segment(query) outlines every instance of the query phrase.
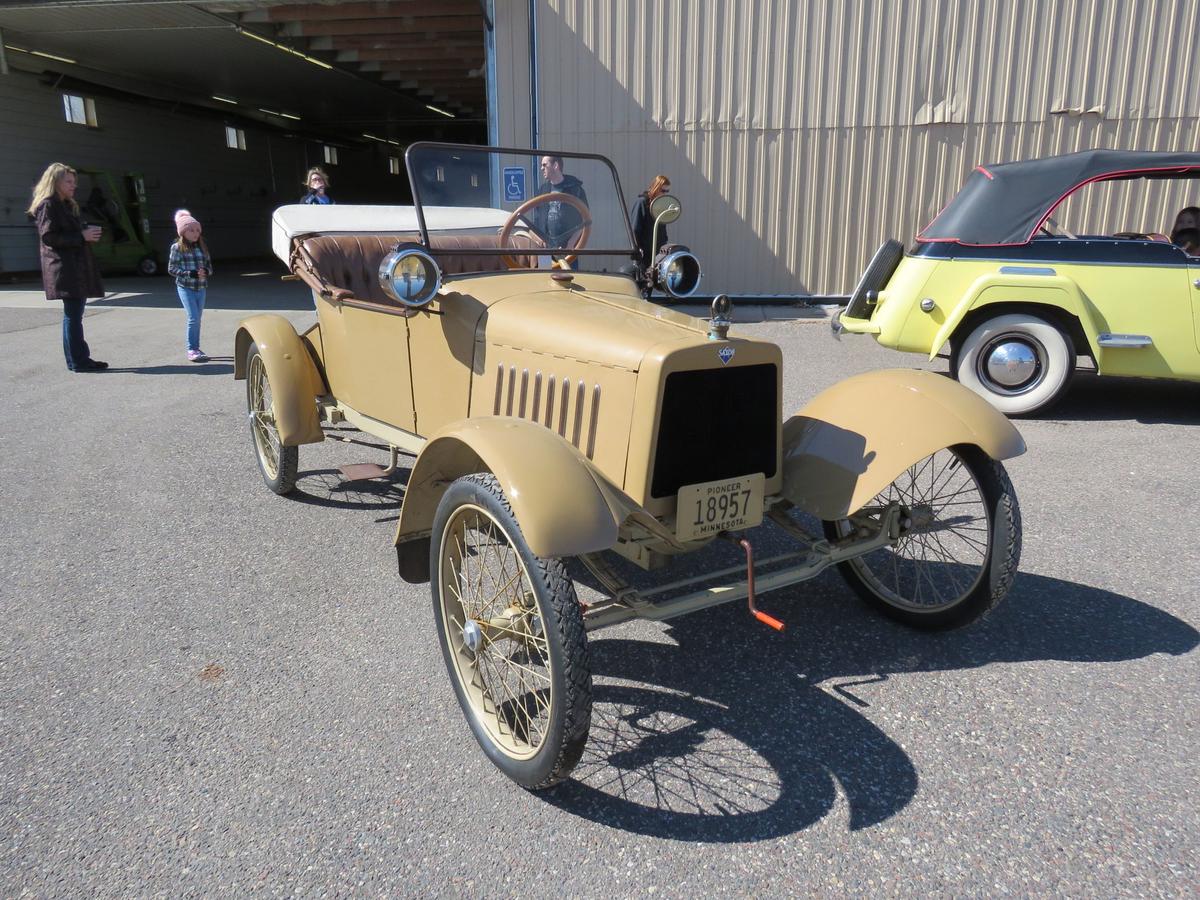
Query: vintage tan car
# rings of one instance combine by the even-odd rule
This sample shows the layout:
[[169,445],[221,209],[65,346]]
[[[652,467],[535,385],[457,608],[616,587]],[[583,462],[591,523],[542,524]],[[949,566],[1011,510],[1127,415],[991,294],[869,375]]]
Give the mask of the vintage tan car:
[[[275,251],[312,290],[318,320],[300,335],[279,315],[259,315],[243,320],[235,338],[235,378],[245,379],[252,444],[267,486],[284,495],[298,482],[298,446],[324,440],[323,426],[346,422],[392,447],[390,466],[348,472],[349,478],[391,475],[401,453],[413,454],[395,539],[400,575],[409,582],[429,582],[444,661],[472,732],[495,766],[527,789],[545,788],[565,778],[582,754],[592,714],[588,632],[638,617],[662,620],[737,599],[772,628],[783,624],[755,606],[756,595],[791,586],[836,565],[859,595],[882,612],[917,628],[946,628],[973,621],[1004,598],[1018,566],[1021,522],[1015,493],[1000,461],[1025,450],[1016,428],[974,393],[935,373],[901,370],[871,372],[834,385],[785,420],[781,414],[781,349],[730,331],[728,299],[714,299],[712,319],[696,319],[642,299],[654,287],[680,298],[697,290],[701,267],[688,249],[668,244],[640,271],[616,171],[606,159],[586,154],[554,153],[571,179],[538,184],[539,156],[530,151],[417,143],[405,155],[416,204],[411,207],[283,207],[274,214]],[[728,539],[744,562],[701,575],[679,573],[672,559]],[[756,561],[751,541],[768,532],[783,549]],[[678,216],[679,203],[668,197],[653,208],[663,222]]]

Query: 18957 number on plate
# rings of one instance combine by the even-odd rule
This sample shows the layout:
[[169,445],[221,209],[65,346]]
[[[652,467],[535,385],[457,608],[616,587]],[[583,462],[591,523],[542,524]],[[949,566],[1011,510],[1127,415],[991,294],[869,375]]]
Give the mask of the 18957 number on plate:
[[676,531],[680,541],[694,540],[714,535],[720,531],[735,530],[753,527],[761,523],[763,514],[764,474],[757,474],[681,487],[678,492]]

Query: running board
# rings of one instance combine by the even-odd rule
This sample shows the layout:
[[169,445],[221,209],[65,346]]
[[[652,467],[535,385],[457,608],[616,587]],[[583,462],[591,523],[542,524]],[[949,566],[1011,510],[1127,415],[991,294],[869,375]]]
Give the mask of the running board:
[[344,481],[349,482],[371,480],[383,477],[388,473],[384,467],[371,463],[364,463],[360,464],[346,464],[338,467]]

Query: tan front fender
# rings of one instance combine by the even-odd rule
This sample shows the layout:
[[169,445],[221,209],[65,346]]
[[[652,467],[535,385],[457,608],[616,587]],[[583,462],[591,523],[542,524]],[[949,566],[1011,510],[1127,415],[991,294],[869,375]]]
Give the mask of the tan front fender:
[[618,488],[607,481],[578,450],[554,432],[527,420],[505,417],[480,417],[453,422],[436,433],[421,451],[408,481],[395,540],[399,553],[401,575],[408,581],[428,581],[428,543],[435,512],[445,490],[457,477],[488,471],[497,477],[530,549],[539,557],[569,556],[606,549],[615,544],[618,528],[633,504]]
[[882,370],[851,377],[822,392],[783,425],[783,495],[800,508],[827,521],[843,518],[861,508],[910,466],[940,449],[959,444],[976,445],[994,459],[1006,459],[1023,453],[1026,447],[1020,433],[1007,419],[976,394],[941,375],[918,370]]
[[273,413],[282,444],[288,446],[320,442],[325,438],[318,419],[316,397],[324,392],[323,380],[307,346],[288,320],[278,315],[265,314],[249,317],[240,323],[235,339],[234,362],[234,379],[246,379],[246,360],[251,343],[257,345],[265,365],[273,399]]

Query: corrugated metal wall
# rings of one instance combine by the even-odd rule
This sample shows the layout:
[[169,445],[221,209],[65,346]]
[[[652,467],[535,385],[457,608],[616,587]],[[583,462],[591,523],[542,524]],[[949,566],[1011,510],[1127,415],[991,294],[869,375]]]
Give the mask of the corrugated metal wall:
[[[630,198],[659,171],[668,175],[686,210],[671,237],[689,243],[706,264],[705,290],[747,293],[847,292],[877,245],[888,236],[908,241],[952,196],[974,165],[1102,147],[1151,150],[1200,149],[1200,78],[1196,77],[1200,31],[1200,3],[1168,0],[1060,0],[1053,2],[966,0],[707,0],[537,0],[540,146],[605,153],[615,161]],[[501,143],[529,144],[527,1],[497,0]],[[1200,199],[1176,185],[1095,191],[1070,214],[1086,215],[1085,228],[1165,230],[1178,207]]]

